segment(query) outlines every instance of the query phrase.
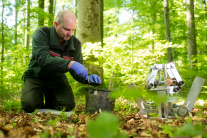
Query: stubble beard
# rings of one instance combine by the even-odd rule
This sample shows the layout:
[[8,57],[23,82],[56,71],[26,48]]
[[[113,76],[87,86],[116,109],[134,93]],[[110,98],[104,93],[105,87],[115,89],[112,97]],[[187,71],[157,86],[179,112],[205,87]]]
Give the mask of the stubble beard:
[[70,36],[68,36],[61,38],[65,41],[68,41],[70,38]]

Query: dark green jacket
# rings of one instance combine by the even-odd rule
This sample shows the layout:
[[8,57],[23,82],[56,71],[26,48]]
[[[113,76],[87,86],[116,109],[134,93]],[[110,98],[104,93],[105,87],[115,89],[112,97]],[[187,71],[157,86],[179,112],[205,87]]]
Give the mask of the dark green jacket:
[[[68,72],[67,67],[71,60],[73,60],[83,64],[83,59],[81,51],[81,44],[80,42],[75,36],[71,36],[69,40],[65,42],[62,47],[58,42],[58,40],[56,32],[54,26],[52,27],[43,27],[36,30],[33,35],[32,48],[32,55],[28,68],[25,72],[23,76],[23,78],[24,82],[27,78],[45,81],[51,81],[55,80],[64,79],[66,78],[65,73]],[[74,79],[82,83],[87,83],[84,78],[77,75],[75,73],[73,70],[69,70]]]

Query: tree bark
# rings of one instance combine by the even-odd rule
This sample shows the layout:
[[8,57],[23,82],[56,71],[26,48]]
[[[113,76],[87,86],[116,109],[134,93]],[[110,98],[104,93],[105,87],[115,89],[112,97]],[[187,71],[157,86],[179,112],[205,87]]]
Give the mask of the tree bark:
[[[205,54],[207,54],[207,41],[206,43],[207,39],[206,32],[206,27],[204,27],[204,37],[205,47],[204,45],[205,49]],[[206,22],[205,24],[206,18],[206,10],[207,12],[206,7],[206,0],[203,0],[204,12],[205,10],[204,17],[204,25],[202,26],[206,26]]]
[[[17,27],[18,23],[17,25],[18,11],[18,2],[20,1],[16,0],[15,1],[15,33],[14,31],[15,37],[15,50],[18,43],[17,40]],[[15,67],[16,69],[17,61],[17,56],[15,55],[14,69]]]
[[18,10],[18,0],[15,0],[15,47],[17,44],[17,24]]
[[[169,12],[168,0],[164,0],[164,13],[165,27],[165,36],[166,40],[168,43],[171,42],[170,27]],[[168,61],[169,63],[173,61],[172,48],[173,47],[168,47],[167,49],[167,53]]]
[[4,55],[4,42],[5,44],[4,39],[4,17],[3,19],[4,12],[4,8],[5,4],[4,6],[4,0],[2,0],[2,22],[1,26],[2,30],[2,45],[1,58],[1,83],[3,87],[3,69]]
[[39,27],[44,26],[44,0],[39,0],[39,6],[40,10],[38,14],[39,14],[39,16],[38,19],[39,17],[38,21],[38,25]]
[[54,17],[56,14],[56,10],[57,0],[54,0],[54,8],[53,6],[54,12]]
[[[82,44],[86,43],[87,42],[95,43],[100,41],[103,48],[103,0],[78,0],[78,37]],[[102,86],[104,87],[103,70],[103,69],[102,65],[96,66],[91,64],[85,63],[84,62],[84,67],[85,65],[88,70],[89,74],[96,74],[100,77],[102,82]],[[97,58],[96,60],[94,56],[89,57],[86,61],[90,61],[97,62]]]
[[53,24],[54,17],[53,10],[53,0],[49,0],[49,4],[48,11],[49,15],[48,26],[52,26]]
[[[29,39],[30,35],[29,32],[30,34],[30,0],[27,0],[27,20],[26,27],[27,25],[26,29],[25,38],[25,43],[27,51],[29,51],[30,37]],[[28,58],[29,56],[30,55],[25,56]]]
[[[152,19],[150,33],[152,37],[155,33],[155,29],[156,19],[156,14],[157,10],[154,10],[153,10],[153,12],[151,16],[152,16]],[[153,0],[152,2],[151,0],[151,4],[152,10],[153,8],[155,9],[157,8],[155,8],[153,7],[156,7],[157,3],[157,0]],[[154,41],[154,37],[151,41],[150,48],[150,50],[154,50],[154,43],[155,45]]]
[[133,45],[134,35],[134,17],[133,19],[134,11],[134,7],[132,8],[132,12],[131,25],[131,63],[135,62],[134,61],[134,49]]
[[94,42],[101,42],[101,29],[101,20],[103,21],[103,19],[101,19],[101,2],[103,0],[79,0],[78,5],[78,36],[79,40],[83,43],[88,42],[96,43]]
[[[76,0],[75,3],[75,15],[78,20],[78,0]],[[74,36],[77,36],[77,28],[74,33]]]
[[195,25],[194,10],[194,0],[186,0],[187,6],[187,24],[188,38],[188,42],[189,62],[191,69],[197,69],[195,64],[197,63],[197,58],[196,60],[197,54],[196,38],[195,29]]

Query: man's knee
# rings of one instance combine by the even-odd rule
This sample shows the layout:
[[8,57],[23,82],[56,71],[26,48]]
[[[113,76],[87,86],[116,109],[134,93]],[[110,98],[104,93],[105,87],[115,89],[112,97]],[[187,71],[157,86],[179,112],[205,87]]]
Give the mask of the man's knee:
[[76,102],[72,101],[66,100],[68,101],[64,101],[56,102],[55,105],[56,109],[61,110],[70,111],[74,109],[75,107],[75,103]]
[[41,108],[42,106],[42,104],[40,103],[36,103],[35,101],[31,100],[21,100],[21,106],[24,111],[28,113],[32,113],[33,112],[37,109]]

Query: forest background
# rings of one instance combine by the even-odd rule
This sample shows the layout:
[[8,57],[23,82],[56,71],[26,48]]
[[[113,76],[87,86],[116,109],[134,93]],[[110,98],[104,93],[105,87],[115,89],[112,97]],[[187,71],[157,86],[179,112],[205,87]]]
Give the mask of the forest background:
[[[83,46],[83,53],[85,64],[91,74],[95,73],[101,76],[104,87],[112,89],[118,88],[129,83],[134,82],[139,86],[144,84],[149,71],[150,66],[155,64],[164,64],[174,61],[179,72],[185,69],[184,74],[180,73],[188,89],[192,82],[189,78],[193,75],[189,69],[194,69],[201,77],[205,78],[206,70],[207,37],[206,26],[206,5],[205,0],[189,1],[178,0],[174,1],[149,0],[139,1],[128,0],[122,1],[117,0],[111,1],[106,0],[102,1],[93,0],[87,1],[83,0],[77,1],[58,1],[52,0],[48,1],[40,0],[23,1],[17,0],[10,1],[2,0],[1,7],[1,34],[0,38],[1,60],[1,92],[20,92],[22,88],[23,84],[21,77],[23,73],[27,68],[31,55],[31,44],[33,31],[42,26],[52,26],[57,12],[62,9],[70,9],[76,14],[78,22],[76,31],[74,35],[78,37]],[[73,79],[69,79],[71,84],[76,83]]]
[[[174,62],[181,76],[185,83],[184,87],[180,93],[188,93],[189,90],[195,76],[206,78],[207,68],[206,62],[207,60],[207,21],[206,0],[126,0],[57,0],[2,0],[0,6],[1,23],[0,50],[1,55],[0,72],[0,94],[7,98],[13,95],[20,95],[23,84],[21,78],[28,65],[31,55],[32,48],[31,45],[33,32],[38,28],[44,26],[52,26],[57,12],[62,9],[69,9],[75,13],[78,21],[77,28],[74,34],[82,43],[83,48],[84,64],[87,67],[90,74],[94,73],[99,75],[103,83],[100,87],[114,90],[119,89],[133,82],[139,87],[144,87],[150,67],[155,64],[164,64]],[[83,86],[77,82],[67,73],[68,80],[73,88],[75,94],[77,94]],[[206,82],[198,99],[206,100]]]

